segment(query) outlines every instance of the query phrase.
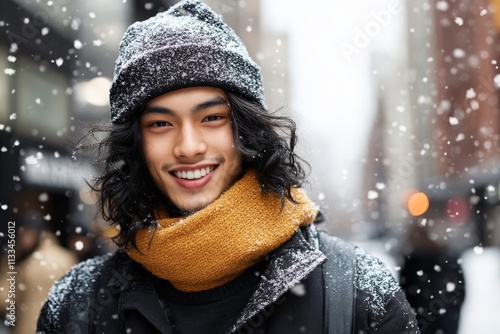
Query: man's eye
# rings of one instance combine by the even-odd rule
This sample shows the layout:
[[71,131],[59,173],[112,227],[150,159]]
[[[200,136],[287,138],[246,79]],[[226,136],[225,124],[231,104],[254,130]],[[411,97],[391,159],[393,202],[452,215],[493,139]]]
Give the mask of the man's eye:
[[210,115],[206,117],[203,120],[203,122],[208,122],[215,121],[225,118],[225,116],[221,115]]
[[170,124],[166,121],[156,121],[158,122],[151,123],[150,126],[155,127],[162,127],[167,126]]

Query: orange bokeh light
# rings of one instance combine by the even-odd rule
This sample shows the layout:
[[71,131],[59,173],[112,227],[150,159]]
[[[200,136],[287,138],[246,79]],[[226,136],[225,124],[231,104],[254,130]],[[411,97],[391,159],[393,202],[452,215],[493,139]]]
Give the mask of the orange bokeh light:
[[419,216],[423,214],[428,210],[429,206],[429,200],[426,194],[422,192],[417,192],[413,194],[408,198],[407,205],[408,209],[411,215],[415,216]]

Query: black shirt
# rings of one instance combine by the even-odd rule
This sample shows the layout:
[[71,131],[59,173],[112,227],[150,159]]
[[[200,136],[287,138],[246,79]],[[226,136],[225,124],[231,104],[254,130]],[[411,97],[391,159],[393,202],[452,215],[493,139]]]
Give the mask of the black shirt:
[[261,274],[265,268],[265,263],[262,262],[250,268],[237,278],[226,284],[209,290],[197,292],[185,292],[177,290],[167,281],[158,278],[155,283],[156,288],[174,333],[176,334],[217,333],[225,333],[236,320],[251,297],[260,279]]

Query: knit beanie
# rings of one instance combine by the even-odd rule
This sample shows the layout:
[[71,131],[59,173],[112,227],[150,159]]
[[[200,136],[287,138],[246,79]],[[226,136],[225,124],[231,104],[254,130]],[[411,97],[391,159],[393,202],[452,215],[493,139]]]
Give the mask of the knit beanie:
[[168,92],[183,88],[197,86],[208,86],[219,87],[227,91],[235,93],[251,101],[264,105],[260,69],[250,57],[244,45],[232,29],[222,21],[221,17],[199,0],[184,0],[173,6],[168,10],[146,20],[132,24],[125,33],[120,44],[118,57],[116,61],[113,80],[110,91],[111,119],[112,124],[120,124],[130,118],[140,107],[153,98]]

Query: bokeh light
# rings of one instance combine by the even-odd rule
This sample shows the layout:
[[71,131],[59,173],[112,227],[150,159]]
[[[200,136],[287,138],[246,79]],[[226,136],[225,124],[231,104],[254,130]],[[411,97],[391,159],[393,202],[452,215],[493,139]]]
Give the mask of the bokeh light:
[[422,192],[416,192],[410,196],[408,200],[407,205],[409,211],[412,216],[419,216],[423,214],[428,210],[429,206],[429,200],[426,194]]
[[460,197],[451,197],[447,202],[445,206],[445,212],[450,221],[454,223],[459,225],[463,224],[469,215],[469,206],[467,202],[464,198]]

